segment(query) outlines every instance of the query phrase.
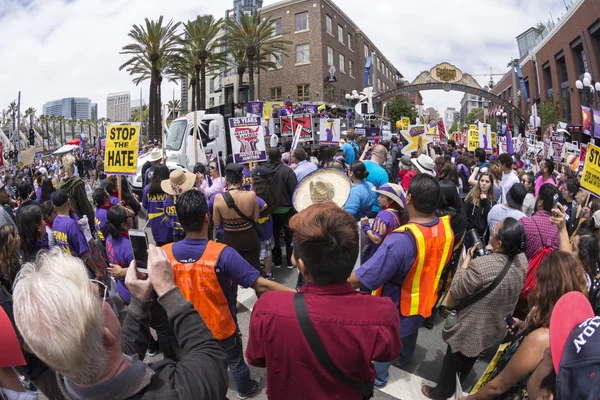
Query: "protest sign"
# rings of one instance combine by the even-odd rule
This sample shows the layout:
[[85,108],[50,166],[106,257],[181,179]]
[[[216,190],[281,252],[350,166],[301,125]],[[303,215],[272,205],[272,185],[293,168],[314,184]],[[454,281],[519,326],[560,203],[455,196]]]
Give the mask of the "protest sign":
[[[262,102],[256,101],[254,102],[248,102],[247,107],[247,112],[256,116],[263,116],[263,109],[264,103]],[[271,115],[268,116],[271,117]]]
[[281,119],[280,117],[281,125],[281,136],[290,136],[293,134],[292,125],[292,117],[282,117]]
[[591,135],[592,123],[592,116],[590,107],[582,106],[581,105],[582,117],[583,133],[589,136]]
[[409,143],[403,147],[402,152],[405,155],[410,155],[415,152],[420,148],[425,148],[427,144],[433,142],[433,137],[425,134],[425,125],[410,125],[408,130],[403,130],[399,132],[406,140]]
[[551,136],[553,154],[552,158],[554,162],[564,163],[565,158],[564,155],[564,149],[563,151],[565,141],[564,137],[560,136]]
[[425,130],[425,125],[409,125],[408,129],[408,133],[413,137],[424,134],[426,129]]
[[105,158],[105,173],[117,175],[135,175],[137,171],[137,165],[140,127],[140,123],[125,123],[127,124],[109,125],[107,130]]
[[594,138],[600,138],[600,110],[597,110],[593,109],[592,112],[592,116],[594,127]]
[[313,140],[313,131],[310,116],[306,115],[307,116],[299,116],[293,118],[293,128],[295,133],[300,125],[301,129],[299,140],[301,142],[309,141]]
[[410,118],[406,117],[402,117],[401,120],[402,130],[408,130],[409,128],[410,122]]
[[262,117],[264,118],[268,118],[273,117],[273,109],[276,107],[280,108],[283,107],[284,103],[282,102],[263,102],[262,107]]
[[321,145],[335,145],[339,144],[340,138],[340,134],[341,124],[340,119],[334,119],[320,118],[319,133],[319,139]]
[[377,136],[381,136],[381,129],[377,127],[370,127],[366,128],[363,127],[359,128],[355,128],[355,132],[356,131],[358,135],[363,136],[368,139],[373,139]]
[[231,144],[235,163],[242,164],[265,161],[267,160],[262,122],[260,117],[243,117],[239,118],[229,118]]
[[581,144],[580,147],[580,162],[585,162],[587,156],[588,144]]
[[581,187],[589,191],[597,196],[600,196],[600,147],[590,144],[588,144],[587,155],[581,181]]
[[468,134],[468,151],[475,151],[479,146],[479,130],[477,126],[478,125],[470,125],[469,131]]

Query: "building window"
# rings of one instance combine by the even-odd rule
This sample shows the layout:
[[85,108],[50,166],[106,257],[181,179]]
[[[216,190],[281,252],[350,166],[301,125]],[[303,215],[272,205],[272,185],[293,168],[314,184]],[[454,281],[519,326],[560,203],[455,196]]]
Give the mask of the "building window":
[[270,88],[270,100],[273,101],[282,101],[282,87],[272,87],[274,88]]
[[211,94],[214,93],[215,93],[215,80],[214,78],[209,80],[209,90]]
[[333,48],[332,48],[328,46],[327,49],[327,65],[330,66],[334,65],[334,53]]
[[343,89],[340,89],[340,101],[346,100],[345,99],[345,97],[347,93],[347,91]]
[[329,100],[333,102],[334,101],[336,100],[335,95],[335,87],[331,86],[328,89],[328,96]]
[[364,53],[365,59],[369,57],[370,56],[369,47],[366,45],[364,45]]
[[304,45],[300,45],[296,46],[296,62],[297,64],[308,63],[310,62],[310,55],[309,44],[302,44]]
[[582,78],[584,74],[588,71],[587,59],[582,45],[580,41],[577,46],[573,48],[575,64],[575,69],[580,79]]
[[308,20],[308,12],[303,12],[295,15],[296,19],[296,31],[302,31],[307,30],[309,29]]
[[340,25],[338,25],[338,41],[343,44],[344,42],[344,38],[343,27]]
[[548,98],[553,97],[552,95],[553,87],[551,70],[549,62],[543,66],[543,70],[544,80],[546,86],[547,94]]
[[212,107],[215,105],[215,99],[214,97],[210,97],[209,100],[209,106]]
[[332,29],[332,18],[328,15],[326,15],[326,29],[327,33],[331,34],[331,35],[333,34]]
[[272,25],[273,29],[273,36],[277,36],[282,34],[282,23],[281,19],[276,19],[278,20],[273,21]]
[[272,55],[271,56],[271,62],[272,62],[276,65],[275,68],[275,69],[279,69],[283,67],[283,57],[281,53],[277,53]]
[[561,91],[563,106],[563,118],[567,123],[571,123],[571,114],[570,95],[570,91],[568,86],[562,88]]
[[377,70],[381,71],[381,63],[379,58],[377,58]]
[[354,62],[351,60],[349,60],[349,69],[348,67],[350,77],[354,78]]
[[297,85],[297,101],[309,101],[310,99],[310,95],[309,84],[300,84],[302,85]]
[[352,45],[352,43],[353,35],[350,33],[347,34],[348,48],[349,50],[353,50]]
[[381,81],[378,77],[377,81],[377,85],[378,91],[381,91]]
[[345,59],[344,55],[340,54],[339,55],[339,68],[340,72],[345,73]]
[[595,48],[597,62],[600,63],[600,21],[599,21],[591,28],[590,29],[590,35],[593,43],[593,47]]
[[568,82],[568,75],[566,63],[564,55],[561,53],[556,59],[558,70],[559,78],[561,83],[566,82]]

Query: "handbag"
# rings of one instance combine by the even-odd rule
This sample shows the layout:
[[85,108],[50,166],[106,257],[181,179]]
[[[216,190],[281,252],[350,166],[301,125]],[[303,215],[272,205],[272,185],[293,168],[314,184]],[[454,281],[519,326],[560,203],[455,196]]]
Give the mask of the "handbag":
[[467,298],[462,301],[457,305],[451,308],[451,315],[446,318],[446,327],[448,328],[452,326],[457,321],[458,313],[462,310],[470,306],[483,298],[496,288],[507,274],[511,264],[515,257],[510,255],[507,261],[502,270],[492,283],[487,287],[481,291],[472,296]]
[[230,193],[226,192],[223,192],[222,195],[228,207],[233,209],[241,218],[250,223],[251,223],[254,229],[257,233],[260,240],[264,234],[264,228],[258,223],[251,218],[244,214],[237,206]]
[[303,292],[299,292],[294,295],[294,307],[296,315],[304,336],[308,343],[313,353],[317,358],[322,366],[334,377],[355,390],[360,394],[364,400],[371,399],[374,395],[374,383],[363,383],[348,377],[342,373],[332,361],[326,351],[316,332],[308,314]]

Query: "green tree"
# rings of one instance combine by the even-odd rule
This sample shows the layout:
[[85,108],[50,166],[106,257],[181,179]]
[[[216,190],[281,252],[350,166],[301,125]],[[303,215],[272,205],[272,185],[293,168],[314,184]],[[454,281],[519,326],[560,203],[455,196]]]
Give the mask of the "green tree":
[[180,109],[181,109],[181,101],[178,99],[173,99],[175,100],[170,100],[167,104],[168,107],[170,111],[171,118],[172,120],[178,117]]
[[405,101],[402,97],[395,97],[387,106],[388,115],[390,119],[392,127],[395,127],[395,123],[403,117],[407,117],[410,118],[412,124],[416,123],[417,111],[413,109],[409,103]]
[[197,107],[201,110],[205,110],[206,82],[206,71],[213,69],[218,68],[220,61],[224,58],[225,54],[216,51],[222,44],[216,39],[223,25],[223,18],[216,20],[212,15],[199,16],[193,21],[189,21],[184,24],[184,28],[185,38],[182,42],[184,46],[182,52],[184,57],[194,64],[195,91]]
[[180,50],[180,39],[176,32],[180,22],[175,23],[171,20],[164,26],[162,15],[157,21],[145,19],[145,25],[134,25],[128,35],[133,42],[123,47],[121,54],[126,54],[132,57],[120,67],[120,71],[124,69],[131,75],[136,76],[132,81],[137,85],[146,80],[150,79],[149,102],[149,125],[151,138],[160,138],[162,134],[161,110],[162,106],[161,95],[161,84],[164,76],[174,81],[176,72],[175,68],[176,58]]
[[553,98],[549,98],[545,101],[543,101],[538,104],[538,115],[540,118],[540,123],[541,131],[545,132],[549,125],[557,125],[561,116],[562,106],[562,98],[555,100]]
[[467,115],[465,120],[467,125],[469,125],[474,124],[477,118],[476,119],[477,112],[478,114],[481,110],[480,108],[476,108],[467,114]]
[[11,116],[12,126],[12,131],[14,132],[16,129],[16,122],[18,107],[17,108],[17,103],[13,101],[9,104],[8,111],[9,112]]
[[24,113],[25,118],[29,118],[29,128],[32,130],[36,112],[38,110],[34,109],[36,108],[30,107],[25,110],[25,115]]
[[277,63],[273,61],[289,54],[292,42],[279,38],[275,38],[275,29],[272,18],[268,17],[261,20],[261,16],[257,13],[253,15],[242,14],[240,20],[233,20],[229,19],[225,20],[225,24],[227,31],[225,38],[225,43],[233,48],[241,49],[245,49],[247,61],[249,77],[249,100],[255,100],[254,85],[254,75],[255,69],[264,70],[277,67]]

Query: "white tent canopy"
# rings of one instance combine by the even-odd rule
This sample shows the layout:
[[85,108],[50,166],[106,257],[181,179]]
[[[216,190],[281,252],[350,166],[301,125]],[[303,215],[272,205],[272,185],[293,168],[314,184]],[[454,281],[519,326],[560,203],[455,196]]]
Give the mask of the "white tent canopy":
[[64,145],[53,153],[51,154],[56,155],[62,155],[70,152],[80,147],[77,145]]

